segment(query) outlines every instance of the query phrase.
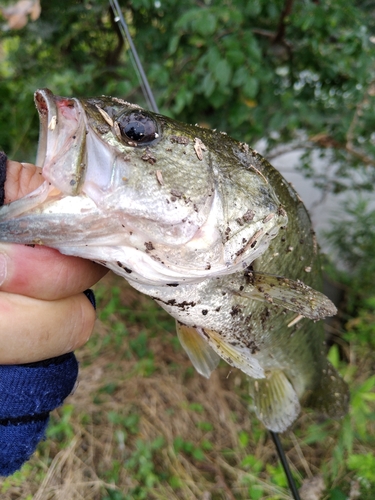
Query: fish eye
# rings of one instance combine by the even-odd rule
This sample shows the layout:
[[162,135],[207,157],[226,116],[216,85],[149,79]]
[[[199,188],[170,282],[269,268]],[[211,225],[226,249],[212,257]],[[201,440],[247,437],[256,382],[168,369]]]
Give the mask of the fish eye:
[[147,145],[149,144],[159,137],[157,124],[153,118],[144,111],[134,111],[121,115],[116,122],[122,139],[131,145],[137,146],[138,145]]

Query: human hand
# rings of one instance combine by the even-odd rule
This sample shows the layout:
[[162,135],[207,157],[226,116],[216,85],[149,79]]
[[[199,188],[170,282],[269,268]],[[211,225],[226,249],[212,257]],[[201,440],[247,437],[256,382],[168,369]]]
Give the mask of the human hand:
[[[89,300],[83,293],[106,273],[106,269],[92,262],[78,258],[65,256],[50,248],[7,244],[0,243],[0,397],[0,476],[7,476],[14,473],[30,457],[45,434],[50,412],[62,404],[75,385],[78,373],[78,363],[72,351],[86,342],[92,331],[95,319],[95,311]],[[40,169],[30,164],[23,164],[12,161],[7,162],[7,178],[4,186],[5,155],[0,152],[0,203],[9,203],[35,189],[43,182]]]
[[[74,350],[85,343],[91,335],[95,319],[95,311],[88,299],[82,292],[98,281],[107,271],[104,267],[87,260],[63,255],[51,248],[0,243],[0,316],[1,320],[0,343],[3,347],[0,351],[0,364],[12,364],[29,363],[54,357]],[[23,164],[13,161],[7,161],[7,176],[5,184],[5,203],[9,203],[35,189],[43,182],[40,169],[30,164]]]

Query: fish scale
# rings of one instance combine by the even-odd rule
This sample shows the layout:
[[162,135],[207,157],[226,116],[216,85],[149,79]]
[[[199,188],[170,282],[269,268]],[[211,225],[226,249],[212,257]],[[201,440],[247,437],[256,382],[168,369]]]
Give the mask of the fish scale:
[[41,121],[39,147],[37,160],[46,181],[37,191],[0,209],[0,240],[9,242],[47,245],[67,254],[95,260],[123,277],[138,290],[154,298],[176,321],[178,337],[197,371],[208,378],[221,358],[247,375],[257,417],[273,432],[283,432],[295,421],[303,404],[332,417],[342,417],[348,409],[348,387],[326,359],[322,318],[335,314],[336,308],[321,292],[321,269],[315,237],[307,211],[295,191],[265,159],[247,145],[218,132],[184,124],[116,98],[77,99],[54,96],[48,89],[36,91],[35,100]]

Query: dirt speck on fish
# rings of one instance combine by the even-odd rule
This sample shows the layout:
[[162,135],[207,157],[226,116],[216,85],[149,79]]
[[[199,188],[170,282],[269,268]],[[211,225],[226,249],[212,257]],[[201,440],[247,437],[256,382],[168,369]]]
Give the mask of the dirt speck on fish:
[[319,257],[309,217],[295,192],[275,169],[255,151],[223,134],[194,126],[186,125],[115,98],[107,97],[80,99],[54,96],[48,89],[35,92],[35,101],[40,117],[40,138],[36,164],[43,167],[44,184],[31,194],[0,209],[0,240],[25,244],[40,242],[63,253],[98,261],[126,279],[137,289],[153,298],[176,319],[178,337],[198,372],[208,378],[222,358],[248,375],[256,413],[266,427],[276,432],[283,432],[296,420],[302,403],[332,417],[343,417],[348,407],[348,388],[324,356],[324,331],[320,319],[335,314],[336,308],[319,290],[321,286]]

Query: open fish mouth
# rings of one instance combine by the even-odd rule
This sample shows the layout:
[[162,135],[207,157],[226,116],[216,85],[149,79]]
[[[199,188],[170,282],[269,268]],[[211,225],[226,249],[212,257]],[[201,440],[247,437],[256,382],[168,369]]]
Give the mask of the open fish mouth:
[[45,181],[34,191],[8,205],[2,207],[0,217],[0,228],[1,240],[24,244],[40,244],[55,247],[60,240],[67,241],[69,233],[74,233],[74,229],[83,210],[89,211],[95,210],[95,205],[89,198],[80,196],[80,189],[83,182],[87,164],[86,139],[86,128],[85,114],[78,99],[55,96],[48,88],[35,91],[34,98],[40,121],[40,132],[36,162],[37,166],[42,168],[42,174]]
[[84,178],[87,163],[86,158],[85,135],[86,137],[85,114],[78,99],[61,97],[53,95],[49,89],[40,89],[35,92],[34,97],[35,103],[40,119],[40,133],[36,164],[43,168],[43,174],[44,178],[66,195],[76,195]]

